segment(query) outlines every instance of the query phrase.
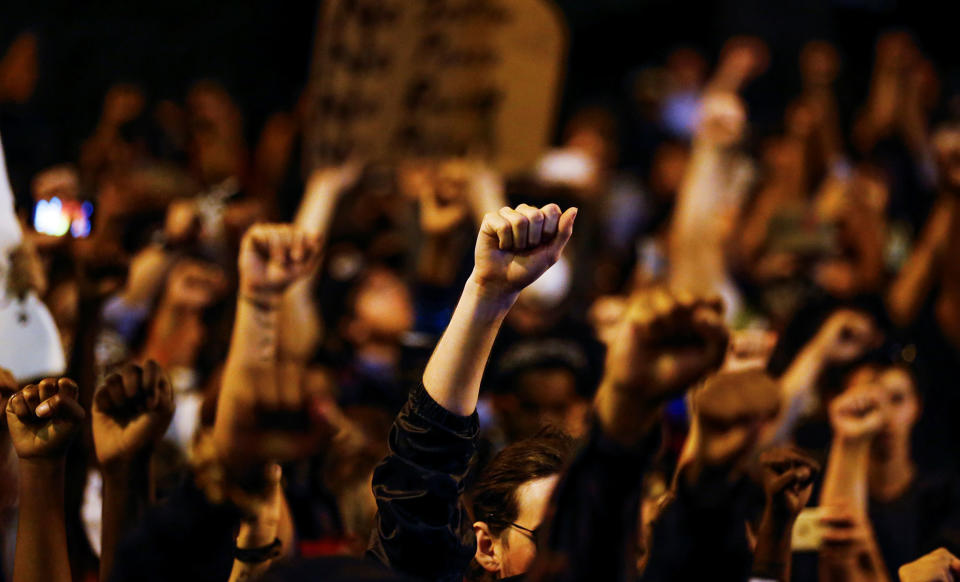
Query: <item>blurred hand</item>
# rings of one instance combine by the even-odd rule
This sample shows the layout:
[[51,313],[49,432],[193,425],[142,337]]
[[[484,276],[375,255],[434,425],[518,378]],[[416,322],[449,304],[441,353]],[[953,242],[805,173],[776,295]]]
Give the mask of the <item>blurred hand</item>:
[[760,457],[761,477],[767,501],[766,506],[772,517],[791,523],[808,502],[812,493],[813,483],[820,470],[819,464],[809,456],[794,447],[779,447],[765,451]]
[[515,209],[504,207],[498,212],[485,214],[475,248],[475,265],[472,277],[484,289],[494,293],[508,295],[518,293],[537,279],[559,259],[572,234],[577,208],[571,208],[562,213],[557,204],[549,204],[539,209],[522,203]]
[[875,326],[871,317],[861,312],[845,309],[841,309],[832,313],[819,330],[814,339],[817,345],[828,361],[836,363],[843,363],[850,362],[860,357],[880,340],[880,333]]
[[180,199],[171,203],[167,210],[165,222],[164,233],[168,242],[174,244],[181,244],[195,240],[201,232],[202,222],[196,203],[190,199]]
[[169,274],[164,295],[164,303],[170,307],[194,310],[201,310],[213,303],[222,292],[226,285],[225,277],[220,268],[214,265],[190,259],[185,259],[176,263]]
[[831,402],[829,406],[829,417],[831,426],[836,436],[847,440],[856,441],[868,440],[875,436],[882,428],[884,419],[880,404],[880,394],[878,386],[864,384],[850,388]]
[[242,383],[224,386],[220,394],[213,433],[213,442],[222,460],[230,467],[244,468],[272,462],[300,459],[316,454],[333,439],[344,425],[344,420],[339,410],[326,399],[311,393],[302,382],[277,380],[273,382],[267,381],[258,384]]
[[781,406],[781,394],[779,384],[761,369],[754,368],[735,371],[722,371],[709,377],[692,395],[691,402],[694,418],[685,452],[693,452],[692,457],[705,466],[743,468],[743,463],[750,459],[764,432],[776,418]]
[[636,394],[647,402],[657,402],[671,398],[688,388],[722,363],[728,342],[728,332],[722,318],[722,302],[718,299],[700,299],[684,293],[672,294],[661,289],[651,289],[636,293],[631,299],[608,351],[604,381]]
[[[434,184],[427,182],[419,186],[416,191],[419,199],[420,221],[421,228],[425,234],[436,237],[448,235],[464,222],[469,214],[469,207],[464,193],[459,191],[455,188],[448,188],[445,198]],[[462,187],[467,188],[468,184]]]
[[293,282],[309,274],[316,265],[319,257],[319,244],[302,230],[290,224],[258,224],[250,228],[242,239],[238,262],[240,275],[240,292],[255,296],[270,295],[282,293]]
[[898,573],[901,582],[953,582],[960,579],[960,560],[944,548],[940,548],[915,560],[900,567]]
[[697,141],[706,145],[717,147],[731,147],[740,140],[744,132],[746,121],[746,112],[742,101],[733,93],[718,92],[705,95],[700,105],[699,118],[696,134]]
[[173,392],[170,383],[157,363],[151,360],[143,367],[129,364],[119,373],[110,374],[95,391],[92,410],[92,427],[95,450],[100,465],[105,469],[134,460],[142,454],[148,453],[165,432],[172,418],[174,410]]
[[65,378],[56,379],[48,378],[36,384],[30,384],[9,398],[6,408],[7,423],[14,448],[20,459],[62,459],[70,443],[79,430],[85,413],[77,401],[78,387],[72,380]]

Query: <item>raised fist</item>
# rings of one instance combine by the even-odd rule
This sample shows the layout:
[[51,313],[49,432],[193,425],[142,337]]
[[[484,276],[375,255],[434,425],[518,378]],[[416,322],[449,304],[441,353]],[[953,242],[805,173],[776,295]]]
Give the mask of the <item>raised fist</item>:
[[72,380],[65,378],[56,379],[48,378],[36,384],[29,385],[10,397],[6,406],[6,418],[14,448],[19,458],[24,459],[46,458],[50,459],[63,458],[68,446],[79,429],[81,421],[84,417],[84,411],[77,401],[78,387]]
[[496,293],[511,294],[518,293],[537,279],[560,258],[562,251],[572,235],[577,209],[571,208],[562,213],[557,204],[549,204],[539,209],[522,203],[515,209],[504,207],[498,212],[485,214],[475,248],[474,280],[483,288]]
[[882,429],[885,420],[881,406],[881,397],[880,388],[871,384],[853,385],[829,404],[829,417],[831,426],[836,436],[852,440],[870,439]]
[[813,483],[820,470],[819,464],[808,455],[793,447],[779,447],[762,452],[759,461],[761,474],[760,475],[767,500],[767,507],[773,516],[783,520],[792,522],[809,501],[813,487]]
[[259,297],[281,293],[296,280],[309,274],[315,266],[319,256],[319,245],[317,241],[295,226],[287,224],[257,224],[250,228],[244,236],[241,245],[239,258],[240,292]]
[[605,381],[637,394],[645,401],[658,402],[675,396],[721,365],[725,355],[728,339],[728,333],[722,318],[722,305],[719,299],[704,300],[685,293],[672,294],[662,289],[652,289],[637,293],[631,299],[607,353]]
[[876,344],[880,338],[879,332],[870,316],[863,313],[846,309],[834,311],[822,326],[815,339],[820,345],[826,358],[830,361],[838,363],[850,362],[860,357]]
[[143,367],[131,364],[126,365],[120,373],[110,374],[94,393],[92,412],[92,426],[95,450],[101,467],[106,468],[134,460],[143,453],[149,453],[152,447],[164,434],[173,416],[174,406],[172,387],[158,364],[150,359]]
[[746,112],[743,103],[739,97],[733,93],[715,92],[705,95],[700,106],[696,137],[698,142],[721,148],[733,146],[743,135],[746,122]]
[[898,573],[901,582],[952,582],[960,577],[960,560],[943,547],[936,550],[900,567]]
[[712,376],[693,394],[691,399],[694,418],[690,439],[698,459],[708,466],[737,465],[746,460],[760,441],[764,431],[779,413],[781,402],[779,385],[761,369],[754,368],[731,372],[725,371]]
[[226,286],[226,281],[223,273],[218,266],[191,259],[184,259],[176,263],[171,270],[167,280],[164,295],[164,302],[172,307],[188,310],[201,310],[212,304],[223,291]]

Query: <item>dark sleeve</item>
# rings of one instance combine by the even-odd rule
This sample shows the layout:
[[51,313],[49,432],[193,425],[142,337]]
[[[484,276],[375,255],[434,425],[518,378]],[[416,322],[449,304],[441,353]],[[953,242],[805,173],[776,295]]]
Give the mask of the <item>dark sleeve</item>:
[[228,580],[233,562],[234,529],[239,522],[239,513],[232,509],[211,504],[191,479],[186,479],[167,501],[148,512],[142,522],[121,541],[117,551],[114,568],[109,579],[113,582],[194,581]]
[[746,521],[749,516],[750,489],[746,479],[731,483],[726,470],[711,471],[706,469],[695,484],[689,486],[681,474],[670,497],[651,524],[651,533],[647,546],[648,556],[645,569],[641,578],[645,582],[678,582],[690,580],[703,580],[746,581],[750,575],[753,557],[746,535]]
[[595,425],[585,446],[579,451],[559,482],[545,520],[548,536],[538,551],[538,557],[529,576],[532,581],[545,582],[592,580],[615,581],[636,579],[637,537],[642,480],[645,469],[659,448],[660,432],[655,430],[636,448],[628,449],[610,440]]
[[467,417],[452,414],[434,401],[420,384],[411,394],[395,420],[389,436],[389,454],[373,472],[373,489],[378,509],[368,555],[399,573],[428,580],[460,582],[475,552],[475,540],[470,519],[461,498],[464,490],[464,481],[476,450],[479,430],[477,413]]

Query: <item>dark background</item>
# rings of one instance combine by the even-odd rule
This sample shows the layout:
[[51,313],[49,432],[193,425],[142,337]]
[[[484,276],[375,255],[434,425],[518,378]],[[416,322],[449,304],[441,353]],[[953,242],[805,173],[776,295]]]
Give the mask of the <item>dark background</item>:
[[[64,159],[75,159],[78,145],[95,125],[107,86],[120,80],[141,83],[150,98],[181,97],[191,81],[209,77],[223,82],[242,105],[247,116],[246,132],[253,139],[267,113],[292,106],[303,85],[309,64],[317,2],[301,0],[169,0],[162,2],[103,0],[97,2],[0,0],[0,52],[23,30],[32,29],[40,38],[41,79],[30,109],[55,129],[48,138],[50,149]],[[713,60],[722,41],[733,34],[747,33],[761,36],[771,45],[771,69],[751,87],[748,101],[776,111],[793,93],[797,85],[796,54],[803,41],[825,37],[840,46],[845,65],[839,89],[844,108],[851,109],[863,100],[870,71],[874,41],[879,31],[902,27],[914,32],[922,49],[940,66],[946,95],[957,92],[957,26],[945,3],[887,0],[728,0],[707,3],[684,0],[556,0],[568,21],[571,45],[560,119],[584,104],[601,103],[618,109],[627,95],[629,73],[644,64],[660,62],[671,49],[683,44],[696,47]]]

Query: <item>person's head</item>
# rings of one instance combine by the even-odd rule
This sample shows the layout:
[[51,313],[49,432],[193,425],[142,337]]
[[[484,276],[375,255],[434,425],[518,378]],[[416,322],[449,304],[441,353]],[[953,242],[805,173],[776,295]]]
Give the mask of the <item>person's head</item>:
[[394,345],[399,343],[401,336],[412,328],[414,321],[413,305],[410,291],[402,279],[390,269],[381,267],[373,267],[360,280],[353,291],[351,303],[351,313],[345,323],[345,335],[357,350],[372,345]]
[[573,441],[568,435],[554,429],[545,429],[535,436],[510,445],[495,456],[482,472],[470,495],[477,545],[475,557],[471,570],[471,580],[496,579],[522,574],[530,568],[536,555],[538,529],[544,520],[548,504],[561,472],[573,452]]
[[862,385],[871,385],[878,394],[883,421],[882,429],[872,441],[871,456],[874,461],[907,460],[910,455],[910,442],[913,429],[919,419],[922,407],[914,378],[906,366],[897,364],[868,363],[855,367],[847,377],[844,389],[849,390]]

